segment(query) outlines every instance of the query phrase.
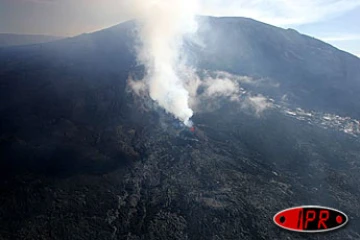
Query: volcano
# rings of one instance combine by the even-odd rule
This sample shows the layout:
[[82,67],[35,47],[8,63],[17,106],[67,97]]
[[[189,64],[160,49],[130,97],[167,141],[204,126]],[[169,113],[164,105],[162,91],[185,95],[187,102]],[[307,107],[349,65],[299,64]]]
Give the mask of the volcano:
[[[249,239],[360,239],[360,210],[360,140],[360,59],[323,42],[290,29],[283,29],[245,18],[231,18],[199,17],[198,38],[201,46],[188,41],[185,48],[203,83],[210,76],[236,82],[238,87],[230,96],[209,96],[206,88],[197,88],[198,100],[193,118],[194,129],[184,129],[174,124],[176,120],[147,97],[139,97],[128,86],[129,75],[142,77],[145,69],[137,64],[134,47],[136,40],[134,34],[135,23],[131,21],[100,31],[48,43],[0,48],[0,239]],[[271,218],[282,209],[307,204],[327,206],[341,210],[349,216],[349,226],[337,231],[319,235],[307,235],[285,231],[274,224]]]

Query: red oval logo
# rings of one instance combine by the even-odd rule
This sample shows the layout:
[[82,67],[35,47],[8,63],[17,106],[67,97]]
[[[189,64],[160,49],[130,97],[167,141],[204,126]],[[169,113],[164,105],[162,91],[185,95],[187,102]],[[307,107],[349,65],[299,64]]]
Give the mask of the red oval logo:
[[348,221],[348,218],[346,214],[338,210],[331,208],[320,206],[307,205],[309,206],[299,206],[291,208],[286,209],[279,212],[273,217],[275,224],[282,228],[292,231],[313,233],[320,232],[331,231],[345,226]]

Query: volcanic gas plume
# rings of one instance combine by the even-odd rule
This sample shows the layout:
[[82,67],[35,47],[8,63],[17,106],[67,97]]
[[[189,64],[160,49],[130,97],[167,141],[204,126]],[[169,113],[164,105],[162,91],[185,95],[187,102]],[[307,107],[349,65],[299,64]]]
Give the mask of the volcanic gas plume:
[[137,51],[137,57],[139,62],[145,65],[146,69],[145,83],[150,96],[156,102],[168,112],[172,114],[187,125],[191,125],[190,119],[193,115],[193,111],[189,106],[189,94],[184,85],[186,79],[182,79],[178,73],[179,67],[182,65],[184,57],[181,50],[184,36],[189,33],[196,31],[195,15],[197,6],[194,0],[154,0],[150,1],[136,0],[127,3],[126,8],[136,17],[138,24],[138,36],[140,40],[140,45]]

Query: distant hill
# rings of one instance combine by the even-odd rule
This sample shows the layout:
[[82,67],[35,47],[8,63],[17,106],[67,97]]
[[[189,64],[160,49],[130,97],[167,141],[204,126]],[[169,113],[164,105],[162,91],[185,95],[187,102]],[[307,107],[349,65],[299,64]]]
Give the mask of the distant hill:
[[62,37],[43,35],[34,35],[18,34],[0,33],[0,47],[4,47],[22,45],[26,45],[40,43],[44,43],[62,39]]

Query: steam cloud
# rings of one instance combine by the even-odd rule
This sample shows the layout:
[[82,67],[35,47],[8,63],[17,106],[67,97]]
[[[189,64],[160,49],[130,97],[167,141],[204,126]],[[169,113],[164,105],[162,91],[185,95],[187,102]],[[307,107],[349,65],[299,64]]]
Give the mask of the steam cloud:
[[265,110],[273,107],[273,105],[267,98],[260,94],[257,95],[248,97],[246,101],[243,103],[243,107],[250,107],[253,109],[254,109],[256,115],[259,116]]
[[[196,1],[192,0],[149,0],[145,1],[141,0],[133,0],[126,3],[126,7],[138,21],[138,35],[140,39],[140,46],[138,49],[138,61],[145,65],[147,73],[144,79],[149,92],[150,97],[168,112],[172,114],[187,125],[191,125],[190,119],[193,115],[193,111],[189,106],[189,93],[184,86],[186,79],[182,79],[178,73],[179,68],[182,64],[183,58],[181,51],[184,36],[189,33],[195,32],[197,26],[195,20],[195,15],[197,8]],[[139,91],[140,86],[137,86]]]

